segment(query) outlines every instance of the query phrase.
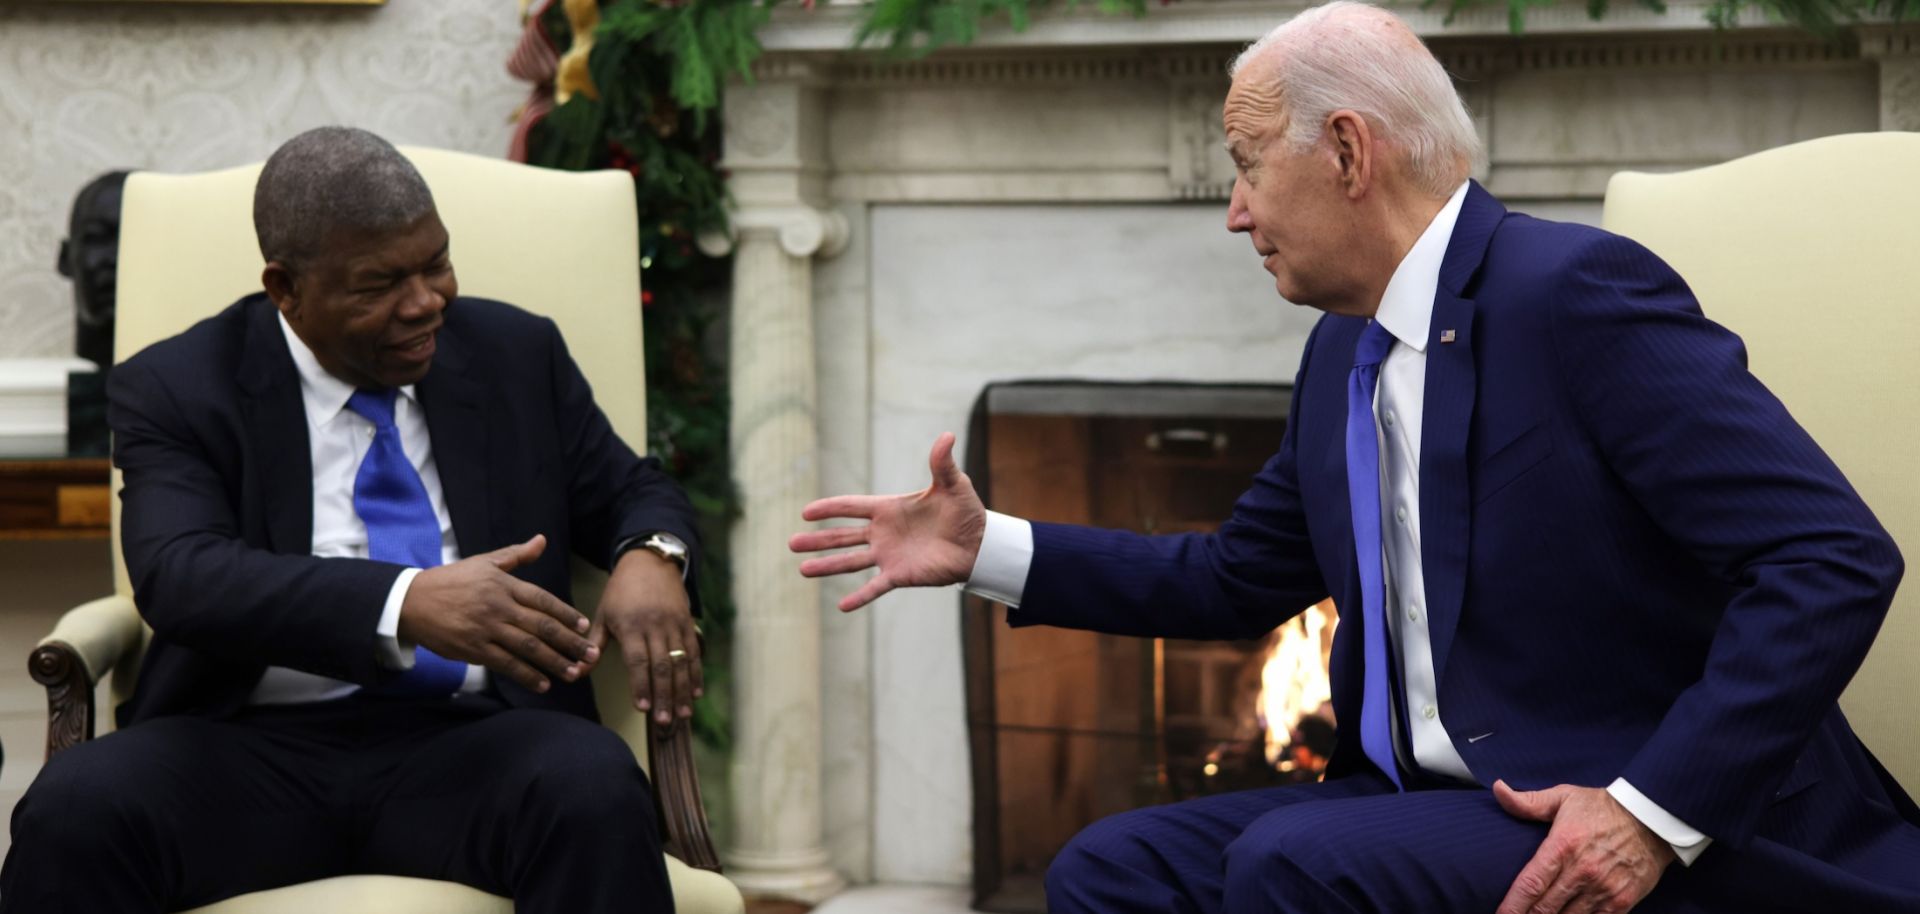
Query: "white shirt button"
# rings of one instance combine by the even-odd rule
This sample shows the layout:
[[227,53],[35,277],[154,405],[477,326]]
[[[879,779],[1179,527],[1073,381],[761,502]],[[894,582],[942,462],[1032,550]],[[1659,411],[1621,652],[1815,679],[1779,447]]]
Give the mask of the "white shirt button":
[[1429,720],[1435,719],[1437,715],[1437,709],[1433,704],[1428,704],[1423,707],[1422,711],[1423,717]]
[[1397,507],[1395,513],[1396,521],[1404,525],[1407,521],[1407,510],[1404,505]]
[[1410,622],[1418,622],[1420,618],[1419,608],[1415,605],[1410,604],[1407,609],[1407,617]]
[[1396,420],[1395,413],[1391,410],[1386,410],[1383,415],[1383,422],[1386,427],[1391,428],[1395,426]]
[[373,427],[370,426],[365,428],[364,433],[365,437],[370,439],[375,437],[377,430]]

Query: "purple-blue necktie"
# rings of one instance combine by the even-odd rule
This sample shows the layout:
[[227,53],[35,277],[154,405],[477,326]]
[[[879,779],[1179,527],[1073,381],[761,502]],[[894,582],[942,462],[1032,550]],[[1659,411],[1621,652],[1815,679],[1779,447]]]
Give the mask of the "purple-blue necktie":
[[[396,389],[355,391],[346,406],[375,425],[375,435],[355,477],[353,507],[367,528],[369,558],[424,569],[442,565],[442,532],[430,499],[419,475],[404,452],[394,417]],[[389,696],[448,696],[459,690],[465,681],[468,664],[439,656],[422,646],[416,646],[412,669],[368,691]]]
[[1364,633],[1363,692],[1358,734],[1366,756],[1400,788],[1404,789],[1395,761],[1391,729],[1389,657],[1387,643],[1381,526],[1380,461],[1376,427],[1372,408],[1379,367],[1393,343],[1393,336],[1376,321],[1370,321],[1360,335],[1350,376],[1346,439],[1346,453],[1351,512],[1362,593],[1361,621]]

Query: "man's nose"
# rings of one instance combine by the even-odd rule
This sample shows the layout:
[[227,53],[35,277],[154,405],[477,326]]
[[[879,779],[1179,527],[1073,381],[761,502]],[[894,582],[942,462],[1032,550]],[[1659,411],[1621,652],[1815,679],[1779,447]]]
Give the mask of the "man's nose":
[[417,274],[408,279],[399,315],[402,320],[409,322],[419,322],[432,319],[446,306],[445,298],[428,283],[425,276]]
[[1234,233],[1251,232],[1254,223],[1245,204],[1245,193],[1242,179],[1236,177],[1230,199],[1226,225],[1228,231]]

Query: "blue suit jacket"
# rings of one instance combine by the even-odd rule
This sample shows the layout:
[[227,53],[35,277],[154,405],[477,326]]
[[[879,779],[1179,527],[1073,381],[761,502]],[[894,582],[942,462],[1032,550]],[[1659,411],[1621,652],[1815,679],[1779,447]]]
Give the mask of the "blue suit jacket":
[[[392,674],[376,665],[376,622],[401,566],[383,562],[311,556],[313,473],[300,381],[271,301],[256,293],[170,339],[154,344],[115,368],[108,387],[115,463],[124,472],[122,544],[138,607],[154,632],[133,696],[118,709],[121,726],[166,714],[224,715],[240,708],[269,663],[368,685]],[[417,386],[457,543],[469,557],[546,534],[549,545],[539,560],[513,573],[570,602],[570,552],[607,568],[617,544],[637,534],[665,530],[697,545],[692,507],[655,459],[639,457],[613,432],[552,321],[498,302],[464,297],[449,303],[430,372]],[[494,686],[511,704],[594,715],[591,687],[583,679],[537,695],[500,676]]]
[[[1910,829],[1920,814],[1854,738],[1835,702],[1878,631],[1904,567],[1895,545],[1832,462],[1747,369],[1741,341],[1705,318],[1683,280],[1643,247],[1598,230],[1511,214],[1476,184],[1466,198],[1441,269],[1429,339],[1420,470],[1422,546],[1440,713],[1460,755],[1483,784],[1603,786],[1622,775],[1661,806],[1716,840],[1714,853],[1730,859],[1757,837],[1830,860],[1844,852],[1796,834]],[[1018,621],[1145,636],[1236,638],[1258,636],[1329,593],[1343,610],[1360,605],[1345,469],[1346,381],[1363,319],[1323,316],[1306,343],[1284,441],[1216,534],[1160,537],[1041,524]],[[1344,613],[1332,654],[1333,703],[1342,720],[1356,720],[1361,694],[1362,618]],[[1355,740],[1343,740],[1330,769],[1334,776],[1368,765]]]

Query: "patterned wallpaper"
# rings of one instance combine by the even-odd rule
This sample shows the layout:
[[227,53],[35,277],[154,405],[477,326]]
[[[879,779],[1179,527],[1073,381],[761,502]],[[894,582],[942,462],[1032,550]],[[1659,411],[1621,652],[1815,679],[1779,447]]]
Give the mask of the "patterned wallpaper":
[[341,122],[373,130],[394,141],[499,155],[507,148],[509,117],[527,90],[505,73],[504,63],[520,32],[515,0],[391,0],[383,7],[294,8],[27,2],[0,2],[0,358],[71,353],[72,289],[54,266],[73,194],[97,173],[118,168],[199,171],[261,160],[283,140],[311,126]]

